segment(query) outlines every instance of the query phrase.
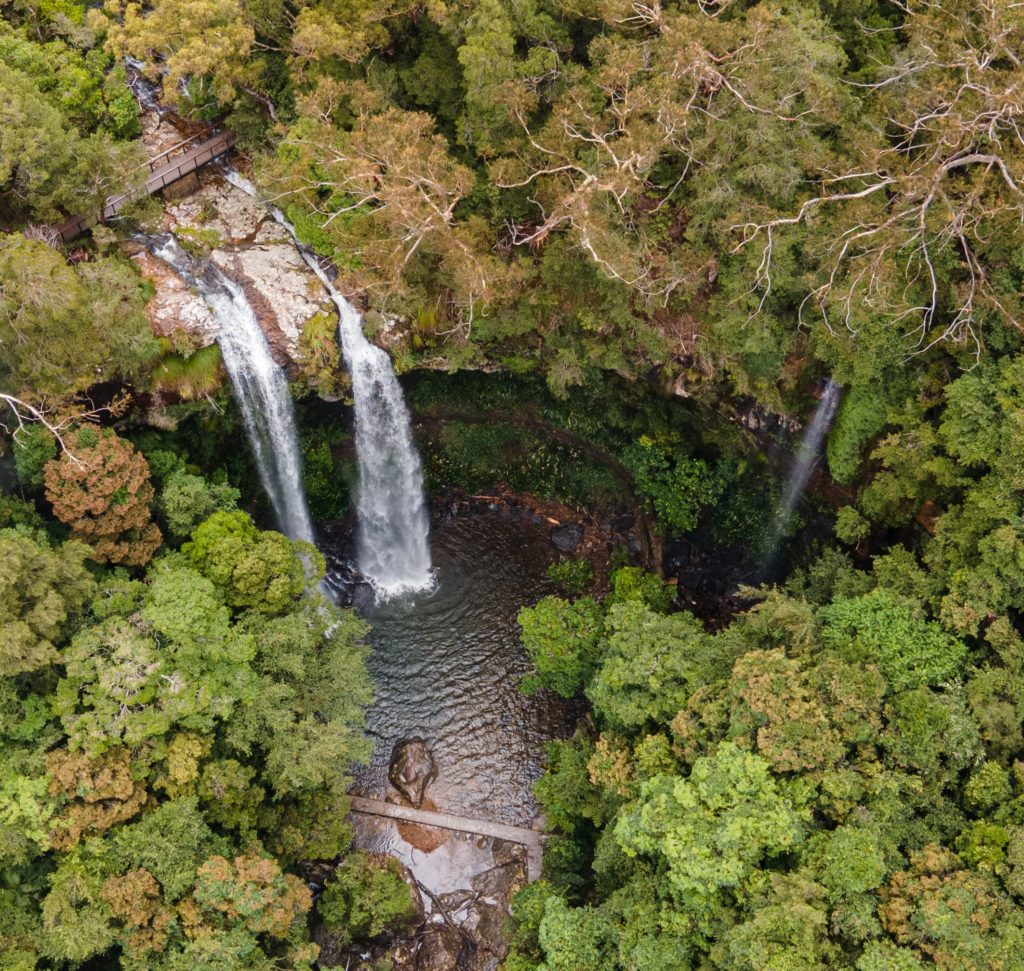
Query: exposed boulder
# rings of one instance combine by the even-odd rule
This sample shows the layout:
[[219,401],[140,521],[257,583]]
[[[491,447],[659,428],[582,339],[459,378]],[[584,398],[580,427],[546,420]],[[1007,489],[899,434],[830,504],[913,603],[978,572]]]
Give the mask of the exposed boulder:
[[611,519],[609,525],[611,530],[618,533],[627,534],[632,530],[636,523],[636,517],[630,513],[627,513],[618,515]]
[[418,737],[398,741],[393,748],[388,773],[389,780],[404,798],[418,809],[421,805],[427,788],[437,775],[437,766],[424,740]]
[[416,971],[455,971],[462,968],[474,966],[472,956],[476,949],[469,939],[445,923],[429,923],[424,929],[422,941],[417,957]]
[[187,230],[208,232],[222,244],[239,244],[252,241],[269,216],[259,201],[227,182],[217,173],[204,171],[200,177],[201,189],[164,207],[169,230],[176,231]]
[[368,582],[362,581],[358,581],[353,587],[351,591],[351,604],[354,609],[363,614],[373,608],[376,599],[376,595],[372,586]]
[[465,889],[460,889],[450,892],[441,894],[437,896],[437,904],[450,916],[457,915],[459,911],[464,909],[476,899],[477,895],[473,890]]
[[584,527],[578,523],[565,523],[552,528],[550,536],[553,544],[561,553],[573,553],[582,545],[584,538]]
[[472,877],[470,882],[473,890],[482,897],[488,898],[492,901],[509,900],[515,891],[519,889],[525,882],[525,861],[520,857],[505,864],[496,866]]

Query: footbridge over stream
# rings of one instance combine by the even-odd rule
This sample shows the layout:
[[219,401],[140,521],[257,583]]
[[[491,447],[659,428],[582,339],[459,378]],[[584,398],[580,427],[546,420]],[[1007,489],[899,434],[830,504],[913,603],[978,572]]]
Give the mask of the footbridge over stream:
[[501,839],[525,845],[527,853],[527,878],[530,883],[540,879],[543,850],[541,834],[533,830],[500,823],[397,805],[379,800],[352,795],[350,799],[352,811],[367,814],[376,815],[418,824]]
[[228,152],[235,145],[236,135],[231,131],[206,129],[178,143],[148,160],[144,167],[149,170],[145,180],[107,198],[101,212],[77,216],[54,228],[55,233],[64,243],[74,239],[94,224],[113,218],[130,202],[152,195]]

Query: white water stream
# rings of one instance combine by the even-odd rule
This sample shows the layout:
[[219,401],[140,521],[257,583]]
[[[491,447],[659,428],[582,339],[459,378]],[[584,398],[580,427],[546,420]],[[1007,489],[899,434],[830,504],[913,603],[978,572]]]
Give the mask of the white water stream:
[[[355,415],[355,439],[359,477],[357,496],[357,566],[382,599],[429,588],[434,584],[428,541],[429,528],[421,464],[412,439],[411,422],[401,388],[386,352],[369,341],[363,333],[361,314],[335,287],[320,262],[298,239],[294,229],[280,210],[267,206],[272,216],[294,239],[301,255],[326,288],[338,310],[340,340],[345,361],[351,375]],[[254,185],[230,169],[225,175],[230,183],[253,197],[258,197]]]
[[805,429],[788,477],[785,490],[776,512],[772,537],[768,549],[774,553],[785,535],[796,508],[806,488],[807,484],[839,405],[841,396],[841,387],[830,379],[826,385],[812,417]]
[[314,536],[302,482],[300,454],[290,392],[286,375],[273,360],[267,340],[241,287],[208,262],[200,264],[189,256],[172,237],[154,249],[154,253],[195,285],[213,311],[219,325],[218,343],[242,412],[245,428],[256,462],[261,482],[272,503],[280,530],[292,539],[314,542]]
[[411,422],[401,388],[386,352],[369,342],[363,334],[361,314],[331,286],[327,287],[338,309],[343,353],[352,378],[355,415],[355,437],[359,476],[357,500],[357,561],[360,569],[379,593],[386,597],[427,588],[433,584],[428,537],[429,528],[421,465],[412,439]]

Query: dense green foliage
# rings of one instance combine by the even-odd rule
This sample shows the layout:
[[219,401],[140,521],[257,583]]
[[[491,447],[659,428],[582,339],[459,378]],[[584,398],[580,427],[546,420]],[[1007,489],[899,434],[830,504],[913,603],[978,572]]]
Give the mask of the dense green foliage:
[[594,570],[589,560],[584,557],[575,557],[561,562],[550,564],[547,571],[549,578],[565,593],[569,595],[581,595],[594,583]]
[[[258,528],[234,506],[238,491],[195,474],[179,454],[154,451],[156,504],[170,538],[144,570],[102,569],[87,561],[111,559],[77,538],[56,542],[32,514],[11,509],[0,535],[0,714],[0,964],[11,969],[70,968],[92,960],[97,966],[142,969],[308,967],[316,956],[306,925],[313,898],[296,869],[301,860],[336,858],[349,847],[347,767],[369,754],[362,732],[363,709],[370,699],[361,621],[324,600],[316,588],[324,563],[314,549]],[[111,431],[84,430],[71,437],[87,488],[54,501],[112,503],[100,516],[125,516],[136,504],[148,514],[154,494],[146,459]],[[356,880],[345,930],[351,940],[379,934],[379,923],[403,916],[411,905],[406,885],[357,855],[345,861],[345,879]],[[76,536],[106,544],[110,530],[88,532],[75,521]],[[67,453],[47,465],[47,484],[71,462]]]
[[56,398],[86,390],[102,380],[135,378],[156,356],[159,350],[144,313],[138,276],[128,264],[113,259],[69,266],[60,255],[41,242],[30,241],[21,235],[0,235],[0,378],[5,388],[33,400]]
[[410,888],[402,878],[400,865],[393,858],[385,856],[374,859],[365,853],[357,852],[349,855],[342,865],[337,868],[331,882],[325,887],[319,910],[326,926],[337,933],[340,940],[346,944],[356,940],[366,940],[378,937],[386,930],[400,930],[416,913]]
[[[1024,941],[1024,920],[1014,847],[1024,832],[1024,791],[1016,768],[1024,751],[1017,713],[994,713],[1024,686],[1020,636],[1005,630],[998,649],[969,648],[933,621],[920,601],[897,592],[879,577],[864,577],[873,590],[818,601],[804,593],[762,592],[756,606],[713,635],[686,613],[658,613],[640,599],[609,598],[604,604],[548,600],[523,613],[524,642],[537,663],[537,678],[554,688],[582,686],[593,707],[593,728],[552,746],[547,775],[536,785],[560,849],[546,854],[546,879],[516,903],[519,922],[513,968],[665,969],[691,967],[737,969],[1011,968]],[[581,610],[591,619],[585,637],[579,627]]]
[[[399,371],[422,370],[410,387],[430,486],[515,490],[611,513],[641,510],[660,531],[768,559],[779,438],[765,412],[805,417],[826,374],[845,389],[826,447],[835,532],[773,561],[783,587],[745,592],[747,610],[713,629],[672,606],[671,590],[635,569],[615,573],[610,595],[590,598],[585,567],[561,562],[551,574],[563,594],[524,608],[519,621],[534,670],[522,687],[585,699],[589,709],[573,739],[553,745],[537,791],[552,829],[544,880],[518,897],[511,971],[800,971],[1018,968],[1024,940],[1024,371],[1021,224],[1024,208],[1024,11],[1012,0],[428,0],[318,0],[290,6],[253,0],[111,0],[100,9],[68,0],[9,0],[0,12],[0,388],[21,496],[0,502],[0,963],[23,969],[118,961],[126,968],[256,968],[309,963],[298,860],[334,857],[346,847],[344,767],[363,752],[361,625],[311,594],[320,556],[254,524],[262,504],[214,352],[153,339],[143,309],[148,292],[107,231],[67,259],[45,229],[136,178],[138,115],[116,63],[133,55],[183,114],[233,126],[263,188],[281,204],[303,238],[366,295],[368,329],[384,332]],[[324,891],[322,914],[340,935],[374,937],[407,912],[407,892],[390,869],[353,856]],[[352,460],[346,436],[318,418],[307,420],[302,456],[314,514],[338,519],[349,506]],[[332,316],[318,314],[301,333],[297,371],[307,392],[344,397]],[[116,419],[128,406],[113,390],[155,394],[162,431],[140,430],[143,408],[128,411],[126,433],[68,431],[96,388]]]
[[[1018,112],[1020,13],[1011,2],[894,4],[883,0],[708,3],[686,0],[637,5],[616,0],[455,0],[411,6],[393,1],[313,3],[294,13],[249,0],[155,0],[145,5],[115,2],[87,20],[113,53],[137,56],[182,111],[226,118],[259,153],[258,173],[309,242],[368,288],[372,310],[401,320],[402,362],[457,367],[485,363],[543,375],[556,394],[586,382],[593,368],[632,377],[657,369],[669,385],[687,394],[702,393],[724,377],[774,408],[802,403],[808,364],[830,369],[842,383],[879,389],[896,382],[907,362],[924,371],[950,357],[964,365],[990,346],[1017,346],[1005,324],[1019,320],[1019,253],[1010,240],[1020,212]],[[307,338],[306,365],[319,382],[330,364],[315,326]],[[865,435],[885,417],[861,414],[846,435]],[[104,125],[99,109],[84,114],[92,125]]]
[[[745,443],[724,428],[714,437],[697,428],[694,413],[684,404],[651,396],[643,386],[625,386],[594,373],[589,384],[557,397],[537,378],[463,373],[455,377],[418,375],[409,400],[424,422],[422,442],[429,488],[438,488],[455,484],[475,493],[501,485],[517,492],[603,510],[641,507],[656,517],[662,532],[672,535],[693,529],[699,522],[712,520],[726,542],[749,541],[764,531],[774,483],[770,476],[755,482],[739,471]],[[741,506],[752,497],[756,508],[753,516]],[[703,446],[705,457],[695,454],[695,446]]]

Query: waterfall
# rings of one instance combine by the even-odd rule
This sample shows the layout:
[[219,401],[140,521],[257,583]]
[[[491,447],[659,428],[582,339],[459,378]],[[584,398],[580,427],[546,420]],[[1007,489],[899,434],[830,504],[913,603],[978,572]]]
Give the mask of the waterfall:
[[328,287],[339,313],[342,350],[351,375],[355,410],[355,437],[359,476],[357,503],[357,561],[360,570],[380,594],[387,596],[428,588],[433,582],[428,541],[428,523],[421,466],[412,438],[410,416],[388,355],[364,337],[360,313],[332,286]]
[[[383,599],[428,588],[433,584],[428,538],[429,528],[420,460],[413,443],[410,416],[388,354],[364,337],[361,314],[334,286],[320,261],[298,239],[294,229],[278,209],[268,208],[275,220],[289,232],[303,257],[327,290],[339,313],[339,333],[343,355],[351,376],[355,411],[355,441],[359,476],[357,496],[357,567]],[[229,182],[250,195],[257,195],[253,185],[233,171],[225,173]]]
[[803,495],[812,471],[820,453],[824,439],[831,425],[840,401],[841,391],[840,386],[830,379],[827,383],[812,417],[805,429],[788,477],[783,495],[776,512],[771,540],[768,546],[769,554],[774,554],[786,532],[797,505]]
[[283,371],[273,360],[268,342],[241,287],[208,262],[200,263],[185,253],[172,236],[154,248],[154,254],[181,274],[199,290],[213,311],[219,325],[218,344],[243,416],[244,425],[256,462],[261,483],[272,503],[280,530],[292,539],[313,542],[313,531],[302,482],[300,454],[288,381]]

